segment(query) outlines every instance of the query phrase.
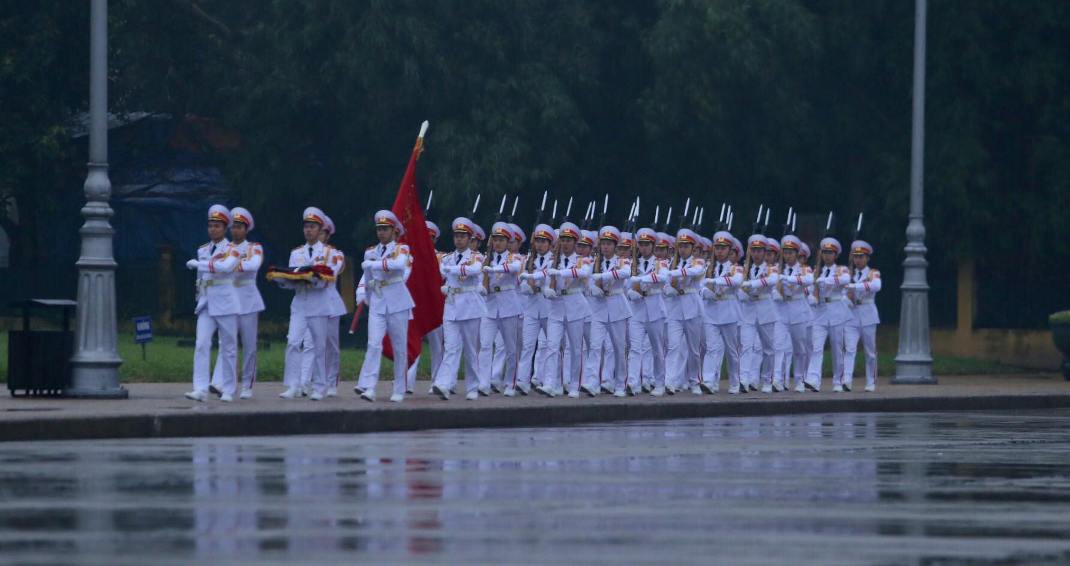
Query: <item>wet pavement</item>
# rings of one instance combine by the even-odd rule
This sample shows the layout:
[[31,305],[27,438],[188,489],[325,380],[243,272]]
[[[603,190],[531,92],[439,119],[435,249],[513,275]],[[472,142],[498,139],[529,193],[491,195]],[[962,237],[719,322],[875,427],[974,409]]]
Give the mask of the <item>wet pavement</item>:
[[41,563],[254,562],[290,561],[396,563],[680,563],[907,564],[1070,563],[1070,409],[1038,412],[810,415],[637,422],[554,428],[476,429],[352,435],[6,443],[0,446],[0,561]]

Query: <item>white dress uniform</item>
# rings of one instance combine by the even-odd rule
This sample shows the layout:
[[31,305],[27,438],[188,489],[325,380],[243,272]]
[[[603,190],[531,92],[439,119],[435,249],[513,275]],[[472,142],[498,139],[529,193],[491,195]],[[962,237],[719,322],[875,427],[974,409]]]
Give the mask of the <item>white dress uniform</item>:
[[[490,250],[485,260],[486,264],[483,269],[487,295],[485,301],[485,316],[481,322],[479,339],[480,347],[479,369],[486,374],[479,379],[481,384],[491,385],[493,381],[502,379],[493,375],[495,352],[497,348],[497,340],[501,339],[506,362],[502,375],[511,375],[517,364],[519,353],[518,340],[519,336],[520,318],[523,308],[518,290],[519,278],[523,263],[523,257],[506,250],[500,253]],[[491,237],[500,236],[512,239],[512,233],[507,224],[502,222],[496,222],[492,228]],[[502,382],[498,381],[499,390],[508,392],[508,387],[500,387]]]
[[[628,384],[633,390],[637,387],[641,387],[641,380],[644,351],[649,351],[651,356],[652,395],[661,397],[665,389],[665,368],[664,335],[666,313],[663,298],[664,286],[668,278],[668,262],[650,256],[637,258],[636,271],[637,275],[630,279],[632,284],[626,293],[631,300],[632,316],[629,320],[628,327],[629,354],[628,359]],[[644,228],[637,231],[637,240],[642,241],[653,241],[654,230]]]
[[[844,332],[845,357],[843,387],[848,390],[852,387],[853,375],[858,342],[862,341],[865,357],[866,391],[875,391],[877,367],[876,330],[880,321],[878,312],[874,301],[876,293],[881,289],[880,271],[868,266],[854,272],[848,290],[853,318],[846,326]],[[872,247],[864,241],[854,241],[851,246],[852,254],[861,253],[872,256]]]
[[[197,303],[194,311],[197,316],[196,337],[193,370],[193,390],[185,397],[203,402],[210,384],[211,376],[210,370],[212,337],[218,331],[219,337],[219,354],[216,363],[222,365],[221,383],[223,393],[222,400],[230,401],[236,386],[237,346],[236,339],[240,303],[234,284],[234,271],[240,263],[240,256],[227,239],[223,239],[202,245],[198,250],[197,259],[187,262],[187,267],[197,271]],[[230,224],[231,218],[229,211],[221,205],[213,205],[209,211],[208,220]]]
[[[701,394],[700,344],[704,321],[703,302],[700,295],[705,277],[705,261],[693,255],[685,259],[681,258],[678,265],[668,273],[671,283],[665,287],[665,293],[669,296],[667,365],[666,386],[680,390],[690,387],[693,393]],[[686,228],[679,231],[675,243],[691,243],[696,246],[699,240],[697,234]]]
[[[357,290],[357,301],[368,303],[368,345],[358,381],[354,389],[364,400],[374,401],[379,377],[384,337],[389,335],[396,357],[407,351],[408,326],[415,304],[405,283],[411,273],[413,260],[409,247],[394,240],[386,244],[373,245],[366,249],[362,264],[363,274]],[[403,400],[407,384],[407,363],[395,363],[393,388],[390,400],[397,403]],[[403,236],[405,228],[390,210],[379,210],[375,216],[376,226],[392,226]]]
[[[519,365],[514,382],[514,389],[524,395],[529,394],[532,384],[532,375],[536,368],[544,373],[550,353],[550,347],[540,346],[539,342],[544,342],[548,326],[550,308],[549,299],[541,292],[546,281],[545,272],[550,266],[553,260],[553,253],[548,251],[544,254],[534,254],[531,260],[533,272],[521,274],[520,294],[527,299],[523,309],[522,332],[522,345]],[[550,241],[552,245],[557,236],[552,228],[544,224],[539,224],[532,235],[532,239],[538,238]],[[544,376],[541,372],[539,376],[540,381]]]
[[[630,258],[613,257],[592,259],[592,263],[601,262],[597,267],[600,272],[591,276],[589,305],[591,313],[590,346],[587,354],[586,365],[582,373],[581,388],[590,396],[598,395],[600,387],[600,352],[608,341],[611,348],[606,350],[607,366],[606,378],[616,397],[625,396],[626,384],[634,396],[640,392],[638,374],[632,383],[627,380],[627,324],[633,313],[625,293],[630,283],[631,271]],[[599,230],[598,241],[607,239],[618,243],[622,237],[620,231],[612,226],[606,226]],[[613,364],[609,366],[608,359],[612,356]]]
[[[745,280],[741,286],[740,300],[742,317],[741,338],[743,352],[741,358],[741,384],[755,391],[759,386],[759,380],[765,377],[763,367],[773,365],[774,343],[774,327],[777,320],[777,314],[770,295],[772,289],[778,281],[778,272],[764,263],[749,266],[750,273],[745,273]],[[766,247],[765,237],[757,234],[748,238],[748,247]],[[772,370],[768,374],[768,386],[772,384]]]
[[[810,267],[797,261],[793,264],[784,264],[780,278],[779,291],[782,301],[779,308],[782,321],[787,325],[791,346],[791,359],[784,364],[784,379],[786,383],[792,376],[787,372],[793,367],[796,391],[804,388],[805,377],[808,366],[811,347],[809,339],[809,327],[811,320],[811,311],[808,301],[807,289],[813,285],[813,274]],[[782,249],[801,250],[801,242],[796,236],[788,234],[781,240]]]
[[[291,306],[285,361],[284,380],[287,390],[282,394],[286,399],[296,396],[300,393],[304,355],[303,344],[306,333],[310,333],[313,349],[313,391],[309,398],[316,400],[321,399],[326,393],[326,346],[327,320],[331,312],[331,304],[327,289],[331,283],[320,278],[314,278],[309,282],[299,281],[278,280],[281,287],[293,290],[295,294]],[[291,251],[288,264],[291,269],[321,265],[326,265],[328,259],[326,246],[317,240],[295,248]],[[313,212],[312,216],[323,218]]]
[[[561,395],[566,389],[570,396],[578,397],[583,368],[583,340],[584,322],[590,315],[590,306],[583,292],[592,271],[592,262],[573,253],[567,256],[560,254],[555,266],[545,270],[547,283],[543,287],[542,292],[549,299],[550,307],[547,335],[547,340],[551,353],[546,369],[546,375],[541,384],[539,391],[549,396]],[[578,240],[580,236],[580,228],[571,222],[564,222],[560,228],[560,237],[571,237]],[[569,372],[560,374],[560,380],[556,379],[566,351],[565,340],[567,337],[568,366]]]
[[[263,263],[263,248],[261,244],[246,240],[240,243],[232,243],[233,249],[239,253],[239,262],[233,276],[233,280],[239,305],[237,332],[242,351],[241,398],[250,398],[252,387],[256,380],[257,368],[257,342],[259,313],[266,309],[257,285],[258,272]],[[243,222],[251,232],[254,226],[253,218],[250,212],[240,207],[236,207],[230,211],[234,222]],[[223,391],[223,366],[219,364],[218,360],[213,372],[212,383]],[[235,391],[228,391],[232,396]]]
[[[811,337],[811,354],[806,382],[806,386],[816,391],[820,390],[822,378],[823,350],[827,338],[831,349],[833,382],[834,387],[842,387],[844,327],[853,317],[850,311],[844,291],[850,282],[849,270],[844,266],[834,264],[820,266],[815,272],[814,294],[816,301]],[[824,238],[821,243],[821,248],[840,253],[841,247],[838,241],[833,238]]]
[[[444,399],[448,399],[449,392],[457,381],[463,353],[465,371],[466,399],[473,400],[489,393],[489,383],[480,383],[479,354],[480,324],[486,313],[486,304],[484,295],[482,266],[483,256],[467,248],[452,252],[443,257],[440,267],[440,272],[445,280],[444,290],[446,297],[443,315],[444,347],[444,358],[434,378],[434,392]],[[466,218],[460,217],[453,222],[453,232],[475,233],[474,224]]]
[[[727,356],[728,390],[730,394],[737,394],[740,383],[740,326],[741,312],[737,292],[743,281],[743,268],[727,260],[723,262],[714,262],[703,296],[707,299],[705,311],[707,354],[703,364],[704,382],[709,389],[719,390],[720,370],[723,358]],[[731,236],[724,232],[719,232],[714,235],[714,244],[731,245]]]

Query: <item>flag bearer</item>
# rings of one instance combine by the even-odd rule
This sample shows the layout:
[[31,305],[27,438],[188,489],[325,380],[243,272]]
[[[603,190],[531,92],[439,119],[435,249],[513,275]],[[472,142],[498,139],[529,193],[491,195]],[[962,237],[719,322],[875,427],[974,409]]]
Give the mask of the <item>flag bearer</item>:
[[220,387],[222,392],[221,401],[232,402],[235,388],[237,355],[236,336],[241,305],[234,286],[234,272],[240,262],[240,255],[225,237],[226,231],[232,220],[231,213],[226,207],[217,204],[210,207],[208,213],[208,234],[210,241],[198,249],[197,258],[187,261],[187,268],[197,271],[197,303],[194,311],[197,316],[197,326],[193,370],[193,390],[185,394],[186,398],[196,401],[204,401],[207,396],[211,380],[210,364],[212,337],[217,331],[219,335],[219,353],[216,365],[222,365]]
[[[380,210],[375,214],[376,236],[379,243],[366,249],[361,266],[364,272],[357,290],[357,302],[368,304],[368,345],[355,392],[367,401],[374,402],[376,398],[376,386],[378,382],[384,336],[388,335],[395,350],[395,358],[407,350],[408,323],[412,318],[412,311],[415,305],[405,283],[412,269],[412,258],[408,245],[397,242],[405,232],[403,225],[391,210]],[[395,363],[393,388],[390,401],[398,403],[403,401],[407,383],[406,376],[406,363]]]
[[489,383],[482,383],[479,368],[479,350],[480,324],[486,313],[482,266],[484,258],[470,247],[470,242],[477,232],[477,226],[470,220],[464,217],[457,217],[452,224],[455,251],[443,257],[439,270],[446,282],[445,287],[446,299],[443,316],[444,346],[444,358],[434,377],[433,393],[448,401],[452,386],[456,383],[463,353],[465,365],[466,399],[475,400],[481,395],[489,395]]

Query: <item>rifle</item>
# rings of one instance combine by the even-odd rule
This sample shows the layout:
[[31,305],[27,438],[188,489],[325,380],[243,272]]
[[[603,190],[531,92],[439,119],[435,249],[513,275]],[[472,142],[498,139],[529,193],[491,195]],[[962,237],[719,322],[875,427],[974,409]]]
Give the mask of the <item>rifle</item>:
[[544,192],[541,204],[531,231],[529,234],[528,255],[525,264],[525,268],[526,272],[530,273],[534,271],[534,254],[533,237],[536,229],[540,222],[545,209],[548,192],[548,190]]

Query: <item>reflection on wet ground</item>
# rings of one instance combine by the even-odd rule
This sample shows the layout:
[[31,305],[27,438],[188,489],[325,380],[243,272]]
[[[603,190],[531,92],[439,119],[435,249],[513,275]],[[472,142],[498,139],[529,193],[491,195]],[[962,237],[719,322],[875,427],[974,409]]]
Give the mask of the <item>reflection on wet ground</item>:
[[21,443],[0,444],[0,556],[5,561],[133,563],[172,561],[364,560],[369,562],[516,563],[939,563],[1070,562],[1070,410],[1028,413],[847,414],[628,423],[565,428],[457,430],[348,436]]

